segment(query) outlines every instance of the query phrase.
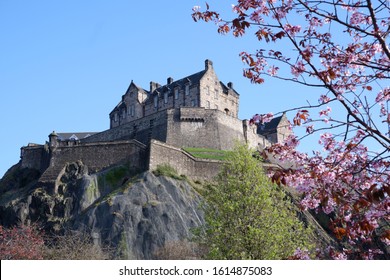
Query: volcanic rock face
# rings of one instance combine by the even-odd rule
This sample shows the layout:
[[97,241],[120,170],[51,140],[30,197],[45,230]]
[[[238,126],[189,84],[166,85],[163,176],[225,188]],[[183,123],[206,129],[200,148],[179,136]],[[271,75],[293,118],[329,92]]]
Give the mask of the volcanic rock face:
[[64,227],[69,227],[87,232],[91,235],[97,245],[109,246],[114,249],[116,258],[133,259],[153,259],[155,251],[167,243],[191,238],[191,229],[202,225],[204,221],[200,206],[201,199],[199,195],[187,180],[182,180],[161,176],[156,176],[151,172],[145,172],[141,174],[135,174],[125,166],[117,166],[99,173],[89,175],[87,168],[80,162],[67,164],[58,179],[58,189],[55,190],[40,186],[36,179],[24,186],[16,181],[11,191],[8,187],[10,180],[5,181],[4,178],[16,177],[20,174],[31,174],[25,170],[21,171],[17,166],[9,171],[14,173],[4,177],[0,183],[0,210],[1,224],[10,225],[20,222],[25,223],[38,221],[43,224],[48,231],[60,232]]

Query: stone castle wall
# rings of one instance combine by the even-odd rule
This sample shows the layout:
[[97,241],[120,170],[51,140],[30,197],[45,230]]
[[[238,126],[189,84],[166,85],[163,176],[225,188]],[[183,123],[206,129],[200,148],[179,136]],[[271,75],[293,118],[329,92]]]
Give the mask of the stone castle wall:
[[270,142],[256,132],[255,128],[250,128],[247,121],[242,121],[225,113],[215,109],[211,109],[186,107],[182,107],[158,112],[145,117],[102,132],[81,140],[82,143],[106,142],[111,141],[136,139],[147,146],[152,138],[177,147],[200,147],[227,150],[232,149],[236,140],[245,143],[254,148],[269,146]]
[[[155,170],[159,165],[168,164],[176,169],[178,174],[187,176],[194,180],[211,181],[217,176],[220,171],[223,162],[217,160],[203,159],[196,158],[183,150],[171,145],[154,140],[152,140],[150,144],[150,155],[148,169],[151,170]],[[266,169],[274,169],[278,167],[273,164],[263,163],[263,167]]]
[[31,146],[23,147],[21,149],[21,168],[28,168],[37,170],[43,173],[45,170],[49,165],[50,160],[50,156],[48,148],[48,146],[40,145],[35,145]]
[[229,150],[233,148],[236,142],[246,143],[253,148],[260,148],[270,145],[269,141],[257,133],[255,127],[248,127],[248,121],[243,121],[214,109],[180,107],[175,109],[165,110],[102,132],[81,140],[72,142],[51,142],[47,145],[26,147],[22,148],[22,166],[39,170],[43,173],[40,181],[49,183],[55,181],[67,163],[81,161],[88,166],[90,172],[95,172],[115,164],[126,162],[138,170],[154,169],[158,164],[169,163],[181,173],[196,179],[211,179],[218,171],[221,163],[217,161],[196,159],[181,149],[183,147],[194,147],[211,148],[223,150]]
[[199,159],[195,158],[191,155],[181,149],[175,147],[155,140],[150,143],[150,156],[148,168],[150,170],[155,170],[159,165],[168,164],[176,169],[179,175],[180,174],[186,175],[194,180],[211,180],[217,175],[219,171],[221,166],[221,162],[216,160]]
[[[27,167],[39,170],[43,173],[39,181],[43,184],[53,184],[61,174],[61,172],[67,164],[80,161],[87,166],[90,173],[93,173],[117,164],[126,163],[132,168],[142,171],[147,169],[148,157],[148,151],[146,146],[135,140],[128,141],[124,141],[106,142],[82,144],[70,146],[62,146],[55,148],[51,148],[49,163],[44,170],[44,166],[32,166],[28,164],[35,160],[38,149],[34,149],[26,147],[25,152],[22,156],[22,167]],[[40,150],[44,150],[42,146]]]
[[83,143],[108,142],[110,141],[127,140],[134,139],[146,145],[150,142],[151,139],[156,139],[162,141],[166,141],[167,127],[167,115],[166,111],[160,111],[162,112],[157,112],[141,119],[135,120],[99,133],[93,135],[80,141]]

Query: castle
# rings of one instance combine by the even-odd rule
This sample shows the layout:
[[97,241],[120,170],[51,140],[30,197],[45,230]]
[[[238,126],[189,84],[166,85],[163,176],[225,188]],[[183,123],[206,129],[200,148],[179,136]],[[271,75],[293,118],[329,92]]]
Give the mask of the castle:
[[239,102],[239,95],[231,82],[226,85],[219,80],[214,70],[212,61],[206,59],[204,70],[175,81],[169,76],[166,86],[151,81],[149,90],[139,87],[132,81],[119,103],[109,114],[110,129],[97,133],[50,133],[48,142],[43,145],[31,144],[21,148],[21,166],[36,169],[42,173],[39,183],[56,186],[66,165],[73,162],[80,161],[87,166],[90,172],[96,172],[116,164],[125,163],[140,170],[152,170],[160,164],[167,163],[176,168],[178,172],[196,179],[209,179],[217,173],[221,162],[195,158],[180,148],[187,147],[209,148],[223,150],[231,150],[237,140],[259,150],[270,145],[284,140],[290,133],[288,121],[285,114],[260,127],[250,126],[248,120],[238,120]]

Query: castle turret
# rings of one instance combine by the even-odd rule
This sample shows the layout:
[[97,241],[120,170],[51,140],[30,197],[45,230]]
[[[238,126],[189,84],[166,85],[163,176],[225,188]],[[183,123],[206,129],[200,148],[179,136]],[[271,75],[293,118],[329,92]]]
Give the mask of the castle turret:
[[58,134],[54,131],[48,136],[49,138],[49,144],[50,148],[54,148],[58,146]]

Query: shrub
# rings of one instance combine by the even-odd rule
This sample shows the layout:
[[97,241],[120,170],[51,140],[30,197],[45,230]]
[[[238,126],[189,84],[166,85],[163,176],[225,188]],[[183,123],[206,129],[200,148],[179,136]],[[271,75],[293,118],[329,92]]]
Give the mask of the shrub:
[[41,231],[37,226],[25,226],[23,225],[10,228],[5,228],[0,225],[0,256],[2,260],[39,260],[43,259],[44,241],[44,235]]

